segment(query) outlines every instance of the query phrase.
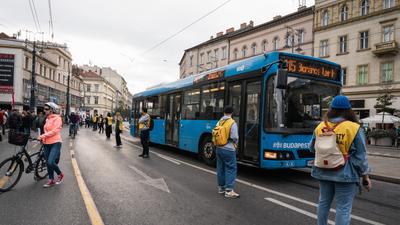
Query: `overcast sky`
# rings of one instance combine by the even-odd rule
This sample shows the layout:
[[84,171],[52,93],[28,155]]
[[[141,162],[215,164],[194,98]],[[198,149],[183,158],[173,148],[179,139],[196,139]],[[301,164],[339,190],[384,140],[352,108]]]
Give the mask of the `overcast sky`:
[[[54,41],[60,43],[67,43],[73,58],[73,63],[80,65],[91,63],[103,67],[111,67],[124,77],[131,93],[139,92],[158,83],[172,81],[179,78],[179,61],[183,55],[184,50],[207,40],[218,32],[231,27],[238,29],[241,23],[253,20],[256,25],[269,21],[276,15],[285,15],[296,11],[298,7],[298,0],[232,0],[210,15],[190,27],[178,35],[147,54],[143,53],[188,25],[216,8],[228,0],[140,0],[51,0],[54,32]],[[22,29],[21,39],[27,38],[25,30],[36,31],[28,0],[3,0],[0,9],[0,31],[10,35]],[[48,0],[33,0],[36,8],[44,40],[50,40],[49,29],[49,11]],[[314,1],[307,0],[307,6],[313,5]],[[42,40],[42,35],[36,35],[36,39]],[[28,36],[33,40],[33,33]]]

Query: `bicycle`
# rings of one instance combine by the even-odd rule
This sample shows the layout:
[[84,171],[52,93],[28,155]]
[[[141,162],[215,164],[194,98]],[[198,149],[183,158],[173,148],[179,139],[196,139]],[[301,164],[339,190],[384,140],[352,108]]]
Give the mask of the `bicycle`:
[[[21,177],[24,170],[24,162],[27,161],[28,165],[25,170],[25,173],[30,173],[34,171],[34,180],[37,181],[41,180],[47,177],[48,174],[47,169],[47,161],[45,158],[43,145],[41,145],[40,150],[32,154],[29,154],[26,147],[28,140],[35,141],[40,141],[40,140],[33,138],[28,137],[21,149],[21,150],[11,157],[6,159],[0,163],[0,192],[6,192],[12,189],[19,181]],[[23,160],[23,157],[25,157],[24,161]]]
[[74,139],[77,133],[78,128],[78,124],[72,123],[70,123],[69,132],[69,136],[73,139]]

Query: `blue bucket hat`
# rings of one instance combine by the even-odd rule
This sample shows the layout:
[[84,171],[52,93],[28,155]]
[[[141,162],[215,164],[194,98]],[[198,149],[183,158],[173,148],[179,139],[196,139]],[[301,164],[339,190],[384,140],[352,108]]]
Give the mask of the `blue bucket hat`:
[[351,109],[351,105],[349,99],[345,96],[341,95],[337,95],[333,100],[331,104],[331,108],[334,109]]

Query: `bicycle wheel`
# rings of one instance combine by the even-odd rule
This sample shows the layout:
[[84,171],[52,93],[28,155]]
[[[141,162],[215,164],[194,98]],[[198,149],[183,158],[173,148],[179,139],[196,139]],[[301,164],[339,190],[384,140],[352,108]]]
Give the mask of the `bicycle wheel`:
[[17,184],[21,177],[24,169],[24,165],[21,159],[13,157],[12,157],[5,160],[0,163],[0,192],[5,192],[10,190]]
[[39,154],[38,158],[35,163],[35,180],[40,180],[46,178],[48,174],[47,167],[47,162],[43,154]]

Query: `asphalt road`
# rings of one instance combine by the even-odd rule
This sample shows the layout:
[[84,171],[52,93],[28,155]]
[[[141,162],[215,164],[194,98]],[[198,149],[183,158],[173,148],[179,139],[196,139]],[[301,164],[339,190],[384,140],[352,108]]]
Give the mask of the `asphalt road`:
[[[293,224],[306,225],[315,224],[316,204],[318,197],[318,183],[305,173],[291,170],[270,171],[240,166],[236,191],[242,195],[239,199],[227,199],[217,193],[215,169],[205,165],[192,154],[179,152],[178,150],[159,146],[151,147],[150,159],[140,158],[141,148],[124,140],[122,149],[113,148],[116,140],[106,140],[105,136],[83,128],[69,148],[69,139],[64,132],[63,153],[60,166],[66,175],[65,183],[47,190],[41,187],[44,181],[34,182],[32,174],[24,175],[22,179],[12,191],[0,195],[0,224],[8,225],[61,224],[91,224],[71,165],[70,148],[74,151],[83,178],[105,224],[115,225],[138,224],[202,224]],[[398,224],[400,219],[400,185],[374,181],[372,191],[357,196],[354,203],[352,224]],[[1,142],[0,161],[13,153],[10,145]],[[334,212],[329,218],[334,221]]]

